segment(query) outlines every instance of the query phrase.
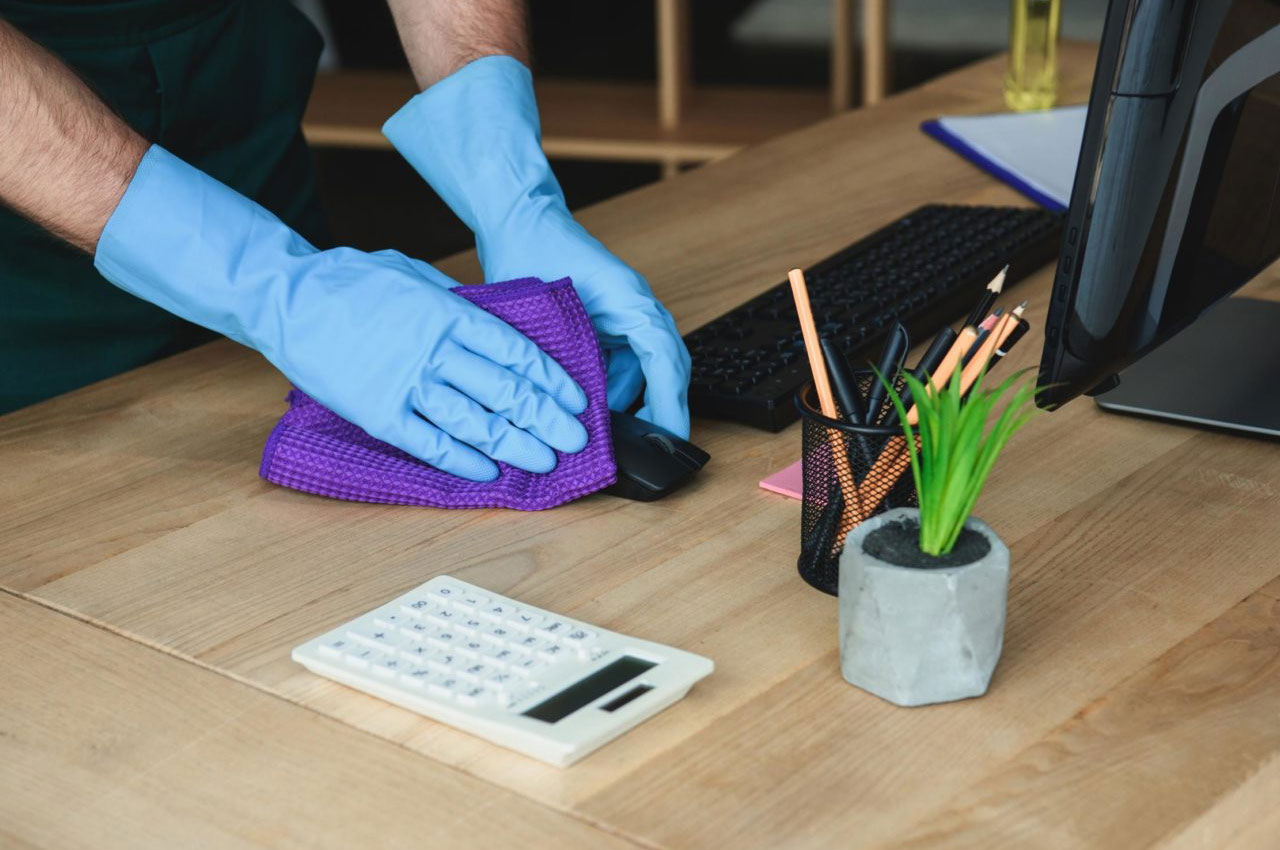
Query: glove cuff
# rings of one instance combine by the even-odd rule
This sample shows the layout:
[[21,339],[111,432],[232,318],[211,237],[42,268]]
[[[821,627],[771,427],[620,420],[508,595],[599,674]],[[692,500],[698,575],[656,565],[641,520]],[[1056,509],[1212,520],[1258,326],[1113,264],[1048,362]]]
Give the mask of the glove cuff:
[[499,55],[479,58],[412,98],[383,125],[382,131],[389,141],[479,238],[496,231],[528,202],[564,204],[564,196],[543,152],[538,112],[529,69],[511,56]]
[[310,256],[316,250],[268,211],[155,144],[146,152],[123,196],[103,230],[94,255],[94,267],[111,283],[172,313],[254,347],[254,340],[262,337],[260,324],[271,321],[263,312],[273,275],[263,270],[282,268],[292,258]]

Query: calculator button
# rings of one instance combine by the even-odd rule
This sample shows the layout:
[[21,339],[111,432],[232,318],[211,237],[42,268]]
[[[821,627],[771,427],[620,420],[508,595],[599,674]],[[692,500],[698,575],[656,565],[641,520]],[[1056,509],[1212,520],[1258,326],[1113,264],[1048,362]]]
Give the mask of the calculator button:
[[432,644],[444,648],[453,648],[460,644],[461,639],[455,632],[448,630],[441,630],[427,637],[427,641]]
[[485,688],[481,686],[473,686],[461,691],[456,694],[455,698],[458,703],[467,706],[474,706],[485,700],[489,695]]
[[516,660],[521,656],[512,649],[507,647],[496,647],[492,657],[494,661],[500,664],[505,664]]
[[544,634],[556,637],[567,633],[572,630],[569,625],[563,621],[559,620],[551,620],[537,630]]
[[401,656],[409,660],[418,663],[423,663],[435,656],[435,651],[430,647],[425,644],[420,643],[407,650],[402,651]]
[[442,674],[437,673],[426,680],[427,687],[429,692],[439,697],[451,697],[454,689],[452,684],[445,684],[448,682],[457,682],[456,678]]
[[545,619],[542,615],[528,611],[519,611],[511,621],[512,625],[528,629],[535,628],[541,625]]
[[485,630],[486,635],[499,641],[510,641],[514,636],[513,632],[503,624],[498,625],[494,625]]
[[424,614],[428,612],[433,604],[430,600],[423,598],[416,598],[400,605],[401,612],[411,616]]
[[433,611],[429,616],[431,619],[443,624],[451,625],[460,619],[460,613],[451,609],[442,609],[437,611]]
[[371,647],[356,647],[344,657],[347,663],[351,666],[361,669],[366,668],[372,660],[376,660],[380,655],[378,651]]
[[517,649],[527,652],[538,652],[542,650],[546,647],[555,643],[545,638],[534,635],[528,635],[516,642]]
[[393,679],[397,677],[407,665],[397,657],[391,656],[386,656],[370,664],[371,673],[380,677]]
[[561,637],[564,641],[579,645],[594,638],[595,633],[580,627],[576,627]]
[[441,584],[431,588],[431,594],[438,599],[444,599],[450,601],[454,600],[460,594],[459,590],[452,586],[447,584]]
[[565,658],[569,657],[570,653],[562,646],[558,644],[553,644],[543,647],[537,651],[538,656],[548,661],[555,662]]
[[351,646],[350,641],[344,638],[339,638],[320,644],[317,648],[318,652],[323,656],[333,658],[341,658]]
[[483,663],[473,663],[461,669],[460,674],[470,679],[475,680],[484,678],[495,672],[495,668]]
[[546,662],[531,656],[522,658],[509,666],[509,670],[515,674],[524,678],[528,677],[539,671],[544,669],[548,666]]
[[[476,651],[476,655],[487,660],[500,665],[505,658],[513,657],[514,653],[502,645],[486,641],[482,644],[482,648]],[[502,658],[498,657],[502,654]]]
[[467,591],[454,597],[452,601],[456,604],[463,605],[469,607],[480,607],[486,605],[489,601],[488,596],[471,591]]
[[523,681],[514,674],[509,672],[496,672],[489,676],[485,681],[486,686],[496,691],[504,692],[509,688],[514,686],[518,683]]
[[468,630],[473,631],[484,629],[488,624],[472,615],[468,615],[457,625]]
[[541,684],[533,681],[523,681],[514,686],[506,691],[506,704],[509,709],[525,701],[542,690]]
[[456,672],[462,664],[466,663],[458,654],[450,652],[442,652],[434,655],[427,660],[428,664],[442,672]]
[[374,616],[374,623],[379,627],[393,630],[398,628],[408,620],[407,616],[397,613],[382,612]]
[[417,641],[422,639],[429,635],[433,630],[433,626],[425,622],[414,622],[409,626],[401,629],[400,632],[412,640]]
[[398,681],[403,686],[418,692],[426,691],[429,680],[433,674],[428,668],[420,667],[401,674]]

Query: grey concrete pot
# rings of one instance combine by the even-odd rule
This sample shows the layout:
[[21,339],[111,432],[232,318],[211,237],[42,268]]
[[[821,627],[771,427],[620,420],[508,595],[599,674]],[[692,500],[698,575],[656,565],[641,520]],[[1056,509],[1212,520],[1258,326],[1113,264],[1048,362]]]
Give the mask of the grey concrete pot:
[[980,696],[985,693],[1002,650],[1009,568],[1009,550],[987,524],[970,517],[965,526],[987,537],[991,549],[983,558],[963,566],[921,568],[897,566],[870,555],[863,549],[866,536],[883,525],[905,519],[918,521],[918,509],[900,507],[863,522],[848,535],[839,564],[839,612],[842,674],[847,681],[900,706],[916,706]]

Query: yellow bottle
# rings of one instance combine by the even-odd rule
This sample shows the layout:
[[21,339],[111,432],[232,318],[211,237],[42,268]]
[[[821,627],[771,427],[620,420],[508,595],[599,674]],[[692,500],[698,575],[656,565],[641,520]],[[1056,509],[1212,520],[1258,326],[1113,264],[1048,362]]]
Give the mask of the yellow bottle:
[[1019,111],[1045,109],[1054,105],[1057,93],[1058,60],[1057,53],[1061,5],[1061,0],[1011,0],[1009,61],[1004,83],[1004,99],[1009,108]]

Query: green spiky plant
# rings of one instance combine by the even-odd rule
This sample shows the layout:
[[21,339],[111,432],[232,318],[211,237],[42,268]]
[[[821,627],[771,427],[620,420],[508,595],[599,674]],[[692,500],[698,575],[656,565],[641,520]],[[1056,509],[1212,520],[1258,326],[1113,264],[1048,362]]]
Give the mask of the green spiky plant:
[[996,407],[1028,370],[1022,370],[1010,376],[994,390],[984,389],[985,372],[979,376],[968,394],[961,393],[961,370],[957,368],[951,380],[939,391],[931,379],[927,385],[905,371],[902,375],[918,411],[918,428],[913,428],[908,422],[907,411],[897,390],[880,376],[905,432],[919,507],[920,523],[920,550],[936,557],[950,553],[975,505],[999,453],[1013,435],[1034,415],[1035,408],[1027,409],[1035,399],[1034,381],[1027,381],[1018,386],[1000,413],[993,417]]

